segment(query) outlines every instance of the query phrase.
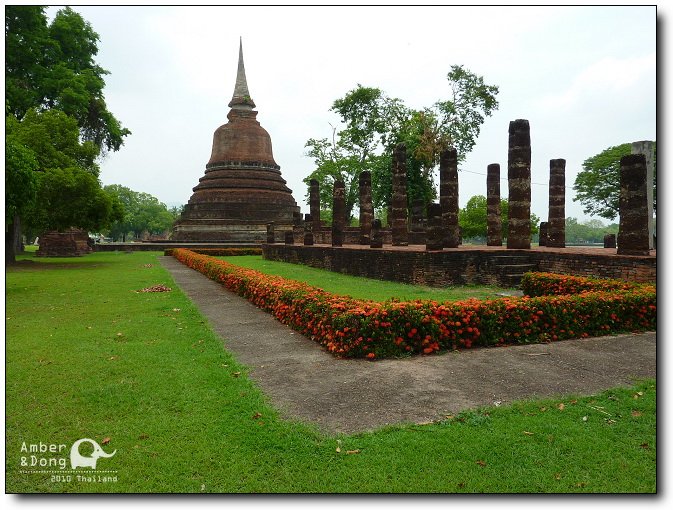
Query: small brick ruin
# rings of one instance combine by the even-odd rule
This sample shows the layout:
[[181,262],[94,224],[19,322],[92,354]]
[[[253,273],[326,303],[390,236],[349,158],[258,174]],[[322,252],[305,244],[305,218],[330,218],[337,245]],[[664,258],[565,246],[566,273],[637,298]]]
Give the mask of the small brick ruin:
[[45,233],[39,237],[39,248],[36,252],[36,256],[43,257],[69,257],[82,256],[92,251],[93,244],[85,230],[77,229],[70,229],[63,232],[51,231]]

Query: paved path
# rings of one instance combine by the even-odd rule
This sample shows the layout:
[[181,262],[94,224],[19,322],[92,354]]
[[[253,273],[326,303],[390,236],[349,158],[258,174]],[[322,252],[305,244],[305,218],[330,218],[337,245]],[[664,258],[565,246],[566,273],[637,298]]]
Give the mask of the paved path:
[[587,395],[620,385],[628,385],[638,378],[656,377],[656,333],[604,337],[544,344],[468,350],[437,355],[375,361],[337,359],[314,342],[278,322],[271,316],[197,272],[186,267],[171,257],[158,257],[163,266],[170,271],[176,283],[208,319],[212,328],[222,337],[225,346],[241,362],[250,368],[250,374],[283,417],[316,423],[323,431],[353,433],[401,422],[424,423],[472,408],[530,398],[571,394]]

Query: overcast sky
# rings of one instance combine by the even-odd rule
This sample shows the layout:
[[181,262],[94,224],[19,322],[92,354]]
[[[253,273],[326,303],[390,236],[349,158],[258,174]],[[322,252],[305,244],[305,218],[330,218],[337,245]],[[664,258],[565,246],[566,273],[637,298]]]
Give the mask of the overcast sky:
[[[446,76],[452,65],[461,65],[484,78],[486,83],[499,86],[499,110],[486,119],[474,150],[467,156],[459,174],[460,207],[473,195],[486,195],[486,166],[491,163],[501,164],[501,177],[506,178],[508,126],[511,119],[528,119],[531,127],[532,155],[532,211],[546,221],[548,202],[549,159],[566,158],[566,215],[586,219],[571,189],[583,161],[609,147],[627,142],[656,139],[656,8],[652,6],[540,7],[267,7],[89,7],[73,6],[100,36],[98,64],[109,71],[104,92],[109,109],[132,132],[119,152],[110,154],[102,164],[101,178],[104,184],[121,184],[134,190],[151,193],[169,206],[186,203],[203,173],[211,152],[213,131],[226,122],[236,76],[239,36],[243,38],[244,57],[249,90],[259,113],[257,119],[272,137],[274,157],[303,212],[307,214],[305,177],[315,168],[312,160],[304,155],[306,140],[331,136],[331,124],[338,125],[338,117],[329,110],[332,102],[360,84],[382,89],[387,95],[401,99],[407,106],[419,109],[450,97]],[[52,17],[58,9],[49,7],[48,14]],[[500,191],[507,195],[505,180]]]

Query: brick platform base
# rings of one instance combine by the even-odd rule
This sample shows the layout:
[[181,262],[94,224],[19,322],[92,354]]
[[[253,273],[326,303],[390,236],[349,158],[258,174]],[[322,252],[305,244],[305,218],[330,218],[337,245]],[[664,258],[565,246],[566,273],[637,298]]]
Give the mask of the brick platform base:
[[615,249],[562,248],[534,248],[530,250],[515,250],[496,247],[462,247],[437,251],[426,251],[423,246],[393,247],[389,246],[379,249],[356,246],[333,247],[324,245],[305,246],[301,245],[273,245],[265,244],[263,250],[265,259],[302,264],[337,272],[383,280],[436,287],[461,284],[482,284],[514,287],[518,285],[523,274],[528,271],[540,271],[574,275],[621,279],[638,282],[656,282],[656,251],[649,256],[629,256],[617,255]]

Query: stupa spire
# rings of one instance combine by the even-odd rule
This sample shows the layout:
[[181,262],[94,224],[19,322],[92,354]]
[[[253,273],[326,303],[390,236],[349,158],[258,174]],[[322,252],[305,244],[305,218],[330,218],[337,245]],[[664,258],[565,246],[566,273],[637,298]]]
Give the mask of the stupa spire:
[[247,84],[243,57],[242,42],[242,37],[240,37],[239,54],[237,74],[233,96],[228,106],[233,109],[246,110],[250,110],[256,106],[252,99],[251,99]]

